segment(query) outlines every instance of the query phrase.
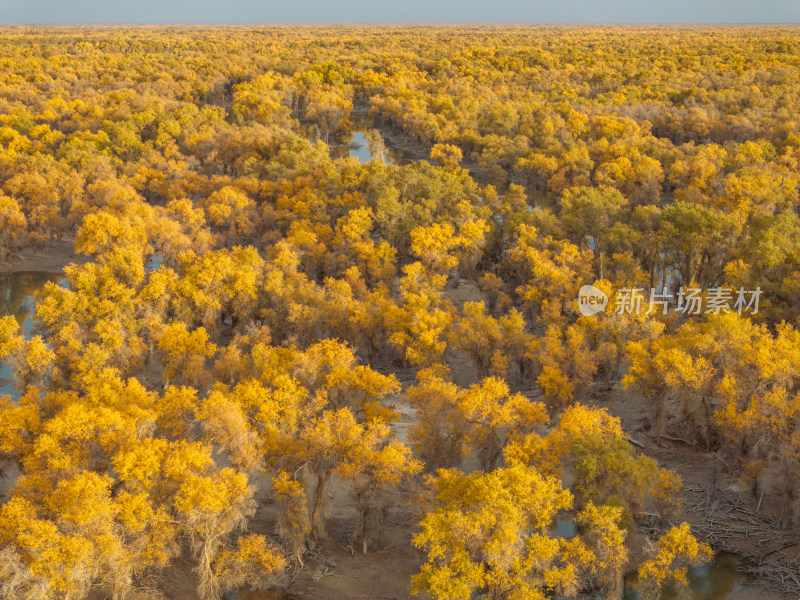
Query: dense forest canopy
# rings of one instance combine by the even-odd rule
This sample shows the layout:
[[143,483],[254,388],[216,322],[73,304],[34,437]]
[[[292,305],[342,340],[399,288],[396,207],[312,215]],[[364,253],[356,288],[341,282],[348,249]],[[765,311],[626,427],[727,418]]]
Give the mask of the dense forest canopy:
[[[620,599],[629,571],[643,599],[685,586],[688,567],[709,561],[714,551],[684,520],[680,476],[645,451],[676,440],[713,462],[714,473],[770,514],[779,543],[800,527],[800,197],[800,30],[788,27],[517,27],[506,26],[7,28],[0,30],[0,263],[69,243],[91,261],[63,269],[69,284],[46,283],[38,296],[35,336],[24,337],[15,316],[0,317],[0,359],[13,367],[20,398],[0,397],[0,445],[10,489],[0,508],[0,594],[7,599],[166,598],[165,572],[188,577],[202,600],[220,598],[225,590],[285,588],[344,540],[365,556],[380,547],[391,516],[405,518],[401,545],[418,558],[407,592],[438,599],[575,597],[596,590]],[[356,122],[367,123],[364,134],[374,161],[332,157],[331,147],[350,143]],[[630,432],[609,407],[616,398],[646,409],[645,427]],[[588,284],[611,300],[603,312],[581,315],[578,294]],[[333,497],[346,499],[348,533],[333,532],[327,510]],[[395,165],[379,160],[389,139],[419,159]],[[615,310],[614,297],[640,291],[643,310]],[[577,535],[564,538],[552,530],[557,519],[574,521]],[[705,300],[702,311],[680,310],[690,289]],[[789,558],[768,573],[795,569]]]

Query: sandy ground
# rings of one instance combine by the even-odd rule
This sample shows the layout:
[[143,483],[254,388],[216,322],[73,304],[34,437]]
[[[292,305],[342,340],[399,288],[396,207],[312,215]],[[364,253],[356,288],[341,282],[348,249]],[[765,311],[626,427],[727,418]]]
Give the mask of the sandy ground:
[[91,257],[75,254],[74,243],[70,240],[34,253],[31,249],[25,249],[16,254],[12,255],[6,263],[0,263],[0,273],[30,271],[61,272],[65,266],[71,263],[84,264],[90,261]]

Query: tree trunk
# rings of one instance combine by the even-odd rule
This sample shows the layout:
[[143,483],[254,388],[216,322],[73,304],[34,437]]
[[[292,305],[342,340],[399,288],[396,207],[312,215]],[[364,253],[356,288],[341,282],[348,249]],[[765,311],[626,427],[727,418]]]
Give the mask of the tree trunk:
[[607,596],[607,600],[622,600],[624,591],[624,581],[621,569],[617,570],[612,574],[611,584],[608,590]]
[[126,574],[126,575],[119,577],[115,578],[113,587],[112,600],[124,600],[125,596],[130,588],[131,579],[130,581],[130,575]]
[[656,434],[656,438],[659,444],[663,436],[665,423],[664,406],[664,392],[663,390],[657,394],[654,404],[654,426]]
[[324,500],[325,490],[330,477],[330,472],[317,473],[317,484],[314,496],[314,504],[311,517],[311,538],[314,542],[326,538],[325,527],[321,515],[321,510]]
[[[604,266],[603,253],[596,250],[595,250],[599,256],[599,271],[600,279],[603,280],[604,278]],[[595,249],[597,249],[597,239],[595,239]]]
[[367,508],[362,512],[362,554],[367,556],[368,546],[369,526],[370,510],[371,509]]

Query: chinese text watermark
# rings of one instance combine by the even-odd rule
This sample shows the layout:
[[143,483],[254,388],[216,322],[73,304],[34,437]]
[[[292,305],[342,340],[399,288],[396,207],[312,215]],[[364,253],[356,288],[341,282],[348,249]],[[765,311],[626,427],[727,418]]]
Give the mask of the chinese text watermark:
[[[616,314],[652,314],[658,312],[666,315],[670,310],[685,315],[716,314],[735,312],[739,314],[748,313],[754,315],[758,313],[761,289],[749,290],[743,288],[723,287],[709,288],[704,295],[702,288],[680,287],[676,296],[669,293],[657,292],[656,288],[651,288],[647,295],[644,288],[621,288],[616,292],[612,306],[612,312]],[[591,316],[604,311],[609,302],[607,295],[594,286],[585,285],[579,290],[578,305],[581,315]]]

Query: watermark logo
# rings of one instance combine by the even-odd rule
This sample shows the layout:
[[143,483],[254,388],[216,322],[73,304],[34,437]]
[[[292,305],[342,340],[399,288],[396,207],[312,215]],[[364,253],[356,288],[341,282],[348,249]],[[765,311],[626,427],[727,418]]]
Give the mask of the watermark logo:
[[592,285],[585,285],[580,288],[578,298],[578,305],[580,313],[585,316],[592,316],[600,312],[604,311],[609,301],[607,295],[601,290]]
[[[660,312],[665,315],[671,311],[685,315],[718,314],[735,312],[740,315],[744,313],[758,314],[761,292],[760,286],[754,290],[745,290],[744,288],[716,287],[706,290],[690,287],[681,287],[676,296],[650,289],[649,299],[644,288],[622,288],[616,291],[611,312],[615,314],[649,314]],[[601,290],[591,285],[584,285],[579,289],[578,302],[579,312],[585,316],[592,316],[604,311],[609,302],[607,295]]]

